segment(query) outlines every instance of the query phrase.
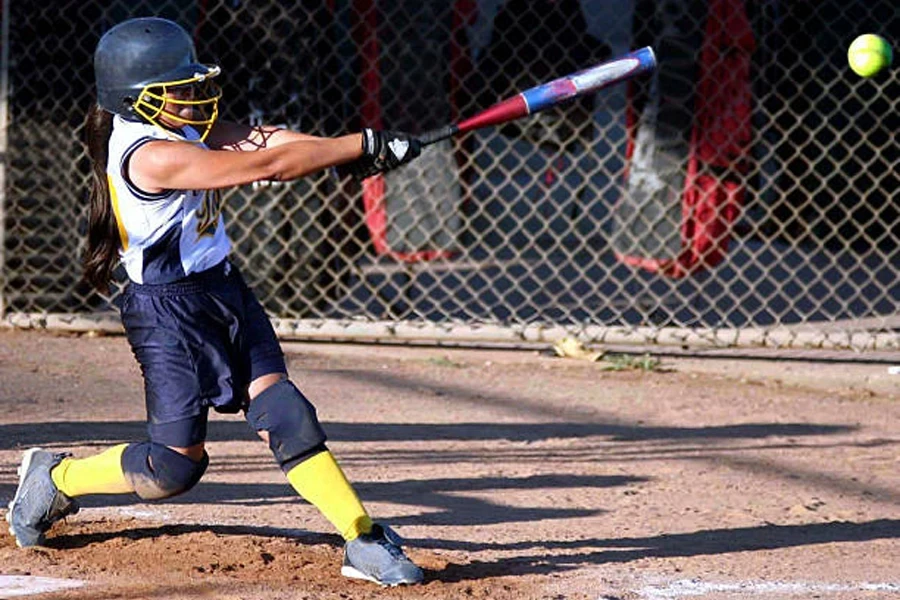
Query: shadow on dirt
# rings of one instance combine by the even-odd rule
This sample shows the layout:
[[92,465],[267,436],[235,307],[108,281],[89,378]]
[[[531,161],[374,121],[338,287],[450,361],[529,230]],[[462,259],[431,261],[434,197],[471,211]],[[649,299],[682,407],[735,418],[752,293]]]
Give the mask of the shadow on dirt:
[[76,549],[117,539],[123,539],[133,541],[145,539],[157,540],[164,537],[175,537],[203,533],[209,533],[222,537],[236,536],[269,538],[274,537],[283,538],[288,537],[293,542],[304,545],[316,545],[325,544],[337,547],[343,547],[343,542],[339,535],[329,535],[313,532],[261,526],[229,525],[168,525],[152,527],[140,527],[111,531],[59,535],[47,538],[46,547],[56,549]]
[[[707,556],[750,551],[769,550],[843,542],[861,542],[900,537],[900,520],[884,519],[862,523],[838,522],[780,526],[774,525],[730,529],[704,530],[687,533],[637,538],[599,538],[576,540],[541,539],[510,543],[473,543],[432,539],[409,539],[407,546],[432,551],[463,551],[470,552],[535,550],[534,554],[490,561],[475,560],[465,564],[451,563],[439,570],[431,570],[426,573],[426,580],[447,583],[474,581],[503,576],[544,575],[563,572],[589,565],[624,563],[651,558]],[[325,545],[339,548],[343,544],[339,536],[266,527],[219,525],[167,525],[109,531],[64,534],[49,538],[46,545],[54,549],[76,549],[113,540],[140,540],[208,533],[224,538],[233,536],[288,539],[293,543],[306,546]]]
[[[450,582],[513,574],[541,574],[568,570],[581,565],[631,561],[651,557],[705,555],[843,541],[858,541],[898,536],[898,521],[876,521],[864,524],[839,523],[718,530],[644,538],[569,540],[531,540],[510,544],[475,543],[435,540],[413,540],[412,547],[466,551],[525,551],[535,547],[535,555],[454,565],[432,573],[430,578]],[[717,451],[739,452],[741,440],[768,440],[754,451],[794,444],[797,437],[841,434],[856,430],[851,426],[786,423],[758,423],[704,427],[647,427],[600,423],[542,423],[382,424],[334,422],[324,424],[333,442],[482,441],[504,440],[522,443],[508,452],[526,453],[535,460],[546,461],[546,449],[531,450],[530,444],[547,440],[574,439],[569,447],[587,457],[615,451],[609,442],[622,442],[625,453],[637,451],[629,442],[653,440],[678,442],[672,445],[654,446],[652,452],[663,455],[706,449]],[[537,493],[574,488],[612,489],[649,480],[639,476],[547,474],[516,477],[433,478],[357,483],[357,489],[366,502],[386,502],[410,507],[409,513],[391,518],[394,525],[476,526],[503,523],[525,523],[585,517],[603,513],[603,509],[578,507],[516,506],[493,502],[483,496],[502,498],[505,490],[533,490]],[[68,445],[102,446],[145,437],[143,422],[62,422],[0,425],[0,450],[39,444],[62,448]],[[288,484],[202,482],[187,494],[166,500],[162,504],[231,504],[250,507],[301,502]],[[224,535],[247,535],[312,538],[306,533],[290,533],[276,528],[205,525],[180,525],[84,534],[66,535],[53,539],[61,547],[76,547],[116,537],[131,539],[209,531]],[[222,456],[213,462],[225,471],[251,472],[277,468],[261,442],[259,456]],[[256,440],[256,436],[243,421],[210,422],[209,441]],[[135,496],[93,496],[82,500],[84,508],[138,504]],[[439,474],[440,462],[457,459],[455,454],[445,457],[432,450],[421,461],[433,463],[432,473]],[[0,485],[0,500],[13,497],[15,484]],[[460,450],[472,461],[478,449]],[[570,550],[556,556],[547,550]],[[828,443],[820,439],[810,443]]]
[[[579,488],[612,488],[647,481],[640,477],[611,476],[539,475],[527,477],[490,477],[417,480],[359,483],[354,486],[366,502],[387,502],[411,507],[413,514],[391,518],[391,525],[441,525],[468,526],[576,518],[602,514],[602,510],[578,508],[518,507],[495,503],[478,497],[463,495],[467,492],[492,491],[501,496],[504,490],[537,490]],[[201,483],[188,493],[155,503],[141,501],[135,495],[82,497],[79,501],[84,509],[141,504],[152,505],[206,504],[212,506],[227,504],[251,507],[303,502],[288,485],[263,484]],[[15,491],[13,485],[0,486],[0,498],[12,497]]]
[[[510,424],[474,423],[450,424],[378,424],[337,422],[324,424],[333,442],[407,442],[419,440],[487,441],[500,440],[521,442],[525,445],[503,450],[505,458],[537,461],[545,465],[555,461],[594,459],[617,451],[609,446],[610,441],[626,442],[652,440],[681,442],[680,446],[652,448],[653,454],[665,456],[705,450],[707,442],[710,450],[740,452],[741,446],[722,447],[721,440],[732,441],[831,435],[854,430],[849,426],[788,423],[747,424],[692,428],[627,426],[598,423],[530,423]],[[435,478],[420,480],[357,483],[355,487],[366,502],[384,502],[411,506],[411,515],[396,517],[392,522],[397,525],[480,525],[583,517],[603,513],[597,509],[550,507],[512,507],[476,497],[484,490],[500,494],[505,490],[534,490],[620,487],[648,480],[639,476],[601,476],[566,474],[549,474],[518,477]],[[12,424],[0,426],[0,450],[37,444],[63,449],[70,445],[104,446],[145,436],[145,423],[133,422],[68,422],[33,424]],[[251,507],[299,502],[289,484],[270,484],[203,482],[186,494],[166,500],[164,504],[231,504]],[[417,454],[408,450],[400,451],[400,459],[428,464],[434,473],[444,463],[462,460],[471,462],[489,460],[500,451],[461,448],[452,451]],[[213,467],[228,472],[258,473],[277,468],[260,441],[258,454],[250,456],[213,456]],[[209,441],[258,440],[247,424],[239,420],[210,423]],[[83,507],[132,505],[139,502],[135,495],[99,496],[83,498]],[[532,450],[529,444],[549,440],[577,440],[554,458],[545,450]],[[365,454],[366,459],[385,464],[398,459],[389,448],[380,455]],[[0,499],[11,499],[15,492],[11,468],[10,483],[0,485]],[[638,449],[625,447],[624,454],[634,454]],[[685,439],[694,441],[692,448],[683,446]],[[786,443],[782,440],[773,440],[772,448]]]
[[[580,438],[598,436],[609,438],[613,441],[714,439],[760,439],[772,437],[788,437],[830,435],[853,432],[857,428],[849,425],[825,425],[802,423],[755,423],[702,427],[659,427],[588,422],[526,423],[493,423],[477,422],[450,424],[421,424],[324,422],[330,440],[344,442],[366,442],[456,440],[463,441],[482,440],[500,440],[532,442],[555,438]],[[64,421],[33,424],[0,424],[0,450],[47,445],[106,445],[147,439],[146,423],[135,421],[120,422],[98,421],[80,422]],[[207,442],[259,440],[248,424],[241,421],[214,421],[209,423]]]
[[[639,538],[617,538],[568,541],[541,540],[508,544],[445,542],[438,540],[412,540],[411,545],[426,548],[473,551],[497,551],[538,548],[542,551],[533,555],[490,561],[474,561],[468,564],[450,564],[442,571],[430,573],[431,578],[447,583],[510,575],[543,574],[559,573],[589,564],[625,563],[650,558],[689,557],[786,548],[841,542],[861,542],[900,537],[900,520],[882,519],[863,523],[837,522],[781,526],[773,525],[743,528],[699,531],[688,533]],[[558,550],[580,550],[605,546],[610,549],[576,553],[554,554]]]

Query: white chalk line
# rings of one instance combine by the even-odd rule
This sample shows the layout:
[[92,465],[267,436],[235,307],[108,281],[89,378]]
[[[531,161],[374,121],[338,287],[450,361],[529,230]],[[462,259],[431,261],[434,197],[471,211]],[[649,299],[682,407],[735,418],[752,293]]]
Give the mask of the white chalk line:
[[694,579],[672,581],[661,584],[647,584],[636,591],[643,600],[666,600],[702,597],[709,594],[732,594],[740,596],[761,596],[777,594],[781,596],[801,596],[808,597],[812,594],[826,594],[854,592],[877,592],[900,595],[900,583],[880,582],[840,583],[769,581],[746,581],[727,583],[706,582]]
[[76,588],[83,586],[84,582],[77,580],[30,576],[20,576],[0,575],[0,598],[20,597]]

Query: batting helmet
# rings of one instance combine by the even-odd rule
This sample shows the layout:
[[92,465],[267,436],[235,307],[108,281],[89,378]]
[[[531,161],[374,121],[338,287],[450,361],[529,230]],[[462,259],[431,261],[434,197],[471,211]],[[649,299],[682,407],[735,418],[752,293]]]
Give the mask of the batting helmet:
[[159,18],[134,18],[116,25],[104,34],[98,44],[94,56],[94,64],[98,103],[101,108],[131,120],[143,119],[159,127],[160,116],[171,126],[191,125],[200,128],[201,140],[205,138],[218,115],[218,101],[222,92],[209,80],[220,73],[219,66],[198,64],[192,39],[184,29],[172,21]]

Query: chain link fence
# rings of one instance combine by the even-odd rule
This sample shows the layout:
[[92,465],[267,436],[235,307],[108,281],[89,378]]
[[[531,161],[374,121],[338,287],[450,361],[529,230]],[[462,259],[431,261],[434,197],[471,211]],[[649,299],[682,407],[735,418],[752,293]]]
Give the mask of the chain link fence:
[[586,341],[728,346],[762,345],[894,350],[900,346],[900,235],[898,70],[861,80],[846,67],[846,48],[857,34],[872,32],[900,41],[900,11],[893,0],[795,2],[787,0],[330,0],[178,1],[3,1],[3,179],[0,307],[8,324],[115,328],[115,298],[93,293],[80,279],[89,171],[82,143],[82,117],[92,101],[92,51],[103,31],[127,17],[156,15],[174,19],[194,34],[201,60],[223,66],[224,118],[284,125],[320,135],[334,135],[368,126],[419,133],[469,115],[514,92],[639,47],[653,45],[661,65],[656,74],[565,107],[432,146],[411,166],[361,184],[322,173],[299,182],[237,188],[223,197],[235,258],[285,337],[539,342],[575,334]]

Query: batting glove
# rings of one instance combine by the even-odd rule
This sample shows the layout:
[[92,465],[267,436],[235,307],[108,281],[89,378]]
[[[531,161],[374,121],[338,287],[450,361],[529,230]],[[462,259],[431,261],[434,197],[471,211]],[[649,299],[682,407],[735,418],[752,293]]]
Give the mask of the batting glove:
[[336,177],[340,179],[350,176],[359,181],[383,172],[375,165],[374,158],[370,156],[365,155],[351,162],[336,166],[333,171]]
[[421,152],[421,144],[417,139],[405,133],[388,131],[380,131],[367,128],[362,130],[362,145],[363,155],[371,157],[376,168],[383,173],[394,169],[416,158]]
[[363,155],[354,161],[338,166],[335,170],[339,177],[349,175],[359,180],[390,171],[409,162],[421,154],[421,143],[415,138],[402,132],[383,131],[367,128],[362,130],[362,145]]

